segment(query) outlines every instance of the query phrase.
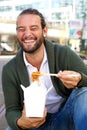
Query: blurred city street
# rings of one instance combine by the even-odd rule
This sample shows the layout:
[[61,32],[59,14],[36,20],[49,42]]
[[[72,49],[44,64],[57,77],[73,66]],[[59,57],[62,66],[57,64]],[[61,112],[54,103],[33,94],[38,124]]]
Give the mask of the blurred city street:
[[13,56],[6,55],[8,56],[0,56],[0,130],[5,130],[6,126],[7,128],[7,123],[5,119],[5,109],[4,100],[2,88],[1,78],[2,70],[3,65],[9,61]]

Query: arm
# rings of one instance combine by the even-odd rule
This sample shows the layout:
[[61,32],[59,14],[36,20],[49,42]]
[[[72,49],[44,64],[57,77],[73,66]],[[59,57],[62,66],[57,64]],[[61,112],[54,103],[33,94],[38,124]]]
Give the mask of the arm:
[[[66,46],[62,47],[62,49],[60,53],[60,58],[61,56],[60,61],[61,65],[60,63],[60,69],[61,71],[59,72],[57,76],[59,77],[57,78],[61,78],[60,79],[67,88],[82,87],[87,86],[87,67],[84,63],[82,59],[74,52],[69,48],[69,47]],[[71,75],[70,77],[70,74],[73,74]],[[73,75],[75,75],[76,76],[72,76]]]
[[19,83],[18,81],[17,83],[17,77],[16,70],[13,64],[10,65],[9,63],[8,66],[7,64],[4,68],[3,66],[2,77],[2,86],[4,95],[6,110],[6,118],[9,126],[13,128],[13,129],[20,130],[20,129],[17,125],[17,121],[20,117],[21,116],[23,107],[22,108],[23,102],[22,100],[24,99],[20,96],[22,95],[22,90],[20,90]]
[[24,104],[23,103],[24,99],[23,96],[23,92],[20,86],[21,83],[20,82],[15,66],[13,64],[9,65],[10,64],[6,65],[3,69],[2,74],[2,82],[4,95],[5,99],[6,111],[6,118],[9,126],[14,129],[18,130],[32,128],[36,128],[38,127],[45,122],[46,116],[46,110],[45,110],[42,118],[27,118],[25,115],[25,108],[23,108]]
[[61,80],[65,87],[69,89],[73,88],[78,87],[79,82],[82,80],[82,77],[80,73],[73,71],[66,70],[64,71],[60,71],[57,75],[57,77]]

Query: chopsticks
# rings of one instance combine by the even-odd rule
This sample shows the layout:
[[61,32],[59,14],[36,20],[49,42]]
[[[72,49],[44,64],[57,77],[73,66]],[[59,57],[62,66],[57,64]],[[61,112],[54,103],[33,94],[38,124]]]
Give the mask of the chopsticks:
[[49,73],[34,73],[35,76],[57,76],[57,74]]
[[57,74],[49,73],[50,74],[46,73],[43,73],[45,74],[41,73],[41,75],[46,76],[57,76]]

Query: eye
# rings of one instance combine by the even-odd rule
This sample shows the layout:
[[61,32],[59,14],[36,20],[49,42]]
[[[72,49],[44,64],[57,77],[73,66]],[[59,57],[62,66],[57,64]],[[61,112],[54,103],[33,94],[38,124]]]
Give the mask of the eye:
[[34,31],[38,30],[38,27],[37,26],[33,26],[32,25],[31,30]]
[[26,29],[23,27],[18,27],[15,29],[19,32],[24,32]]

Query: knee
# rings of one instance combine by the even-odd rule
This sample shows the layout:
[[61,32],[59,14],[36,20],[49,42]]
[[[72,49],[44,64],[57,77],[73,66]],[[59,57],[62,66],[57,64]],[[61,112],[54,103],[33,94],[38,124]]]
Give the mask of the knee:
[[73,112],[74,116],[78,117],[79,118],[87,119],[87,87],[83,87],[85,88],[82,88],[78,90],[76,91],[78,91],[76,96],[75,97],[73,101]]
[[4,130],[13,130],[13,129],[9,127]]

